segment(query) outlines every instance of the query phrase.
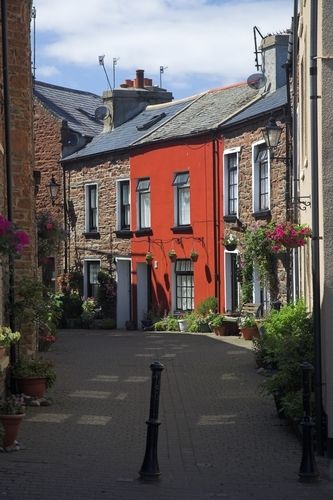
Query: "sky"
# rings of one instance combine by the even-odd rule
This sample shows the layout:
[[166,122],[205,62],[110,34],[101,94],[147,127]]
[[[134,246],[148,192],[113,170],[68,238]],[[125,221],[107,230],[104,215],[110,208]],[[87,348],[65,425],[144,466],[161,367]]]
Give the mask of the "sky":
[[[161,76],[162,87],[172,92],[175,99],[190,96],[206,90],[246,80],[249,75],[256,72],[254,50],[253,27],[257,26],[262,35],[280,32],[290,28],[293,9],[293,0],[89,0],[33,0],[37,15],[32,24],[32,38],[35,42],[34,57],[36,79],[49,83],[91,92],[100,95],[109,88],[106,72],[111,85],[117,87],[127,79],[135,79],[136,69],[143,69],[147,78],[152,78],[155,85],[160,85]],[[104,69],[99,63],[99,56],[104,56]],[[160,66],[166,68],[160,76]],[[113,74],[113,60],[117,62]]]

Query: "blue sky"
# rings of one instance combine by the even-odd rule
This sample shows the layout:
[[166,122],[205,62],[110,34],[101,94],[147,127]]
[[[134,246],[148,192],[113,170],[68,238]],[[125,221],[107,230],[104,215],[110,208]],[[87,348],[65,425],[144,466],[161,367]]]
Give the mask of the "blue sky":
[[181,98],[212,88],[244,80],[255,71],[254,58],[253,26],[257,26],[263,35],[278,32],[290,28],[293,4],[292,0],[110,0],[33,0],[36,11],[36,78],[46,82],[101,94],[108,86],[103,67],[99,65],[98,57],[104,54],[104,65],[113,86],[113,59],[117,58],[115,83],[118,87],[126,78],[134,79],[136,69],[144,69],[146,77],[153,79],[153,84],[160,84],[159,66],[167,67],[162,76],[162,86],[173,93],[175,98]]

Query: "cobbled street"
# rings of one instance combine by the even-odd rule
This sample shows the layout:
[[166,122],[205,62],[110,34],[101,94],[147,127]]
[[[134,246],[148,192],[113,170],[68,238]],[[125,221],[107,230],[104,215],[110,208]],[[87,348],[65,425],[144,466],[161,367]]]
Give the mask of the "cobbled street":
[[[21,451],[0,454],[1,472],[0,498],[11,500],[101,500],[151,500],[182,500],[223,498],[229,500],[326,500],[333,498],[333,485],[326,482],[324,465],[319,463],[322,476],[318,484],[302,484],[297,480],[301,456],[301,445],[284,420],[277,418],[273,400],[261,395],[258,386],[264,379],[256,373],[254,358],[248,342],[235,338],[214,338],[208,335],[110,331],[64,330],[59,333],[57,342],[44,357],[54,360],[57,370],[57,382],[48,394],[54,403],[46,407],[29,407],[20,431]],[[165,366],[161,379],[158,455],[161,474],[159,482],[143,483],[138,474],[144,457],[150,398],[151,376],[150,364],[157,359]]]

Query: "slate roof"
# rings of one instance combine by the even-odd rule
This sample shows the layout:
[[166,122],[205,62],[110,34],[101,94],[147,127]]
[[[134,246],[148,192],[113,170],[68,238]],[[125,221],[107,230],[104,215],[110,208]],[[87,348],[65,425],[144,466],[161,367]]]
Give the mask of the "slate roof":
[[210,90],[203,94],[181,113],[164,125],[160,127],[145,137],[135,141],[135,145],[167,140],[201,134],[215,129],[240,109],[241,109],[258,96],[258,91],[250,88],[247,84],[241,84]]
[[266,114],[274,110],[282,107],[287,104],[287,87],[286,85],[273,92],[262,96],[262,98],[258,100],[254,103],[249,106],[244,110],[240,112],[230,119],[223,123],[223,127],[231,125],[235,125],[241,122],[247,121],[257,116],[262,114]]
[[93,156],[109,152],[125,149],[130,147],[132,143],[147,135],[152,130],[158,128],[191,104],[199,96],[195,96],[176,101],[162,104],[146,106],[146,109],[130,120],[109,132],[102,133],[97,136],[86,146],[75,153],[63,158],[63,161],[79,159],[85,157]]
[[45,107],[56,116],[61,119],[66,121],[71,129],[87,136],[92,137],[101,132],[103,128],[103,124],[95,118],[94,114],[97,107],[103,104],[102,98],[92,93],[63,87],[39,81],[35,81],[34,90],[34,94]]

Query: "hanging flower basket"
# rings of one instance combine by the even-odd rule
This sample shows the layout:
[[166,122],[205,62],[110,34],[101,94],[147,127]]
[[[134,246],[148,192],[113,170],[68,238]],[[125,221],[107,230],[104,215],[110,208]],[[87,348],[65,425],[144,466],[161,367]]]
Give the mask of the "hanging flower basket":
[[8,220],[0,213],[0,254],[12,254],[16,257],[20,256],[25,246],[29,245],[29,236],[25,231],[17,230],[14,224]]
[[190,254],[190,259],[193,261],[191,262],[196,262],[198,259],[199,254],[196,251],[192,250]]
[[168,251],[168,256],[171,262],[175,262],[177,258],[176,250],[172,249]]
[[151,252],[147,252],[146,256],[145,258],[147,263],[151,263],[153,259],[153,254],[152,256]]
[[237,247],[238,242],[237,238],[233,234],[229,234],[221,241],[224,246],[225,246],[226,250],[230,251],[234,251]]
[[285,251],[289,249],[301,247],[305,245],[307,241],[311,236],[312,232],[309,226],[305,224],[294,224],[290,222],[285,222],[280,224],[276,224],[270,228],[266,231],[266,235],[267,239],[271,242],[271,249],[273,253],[277,253]]

